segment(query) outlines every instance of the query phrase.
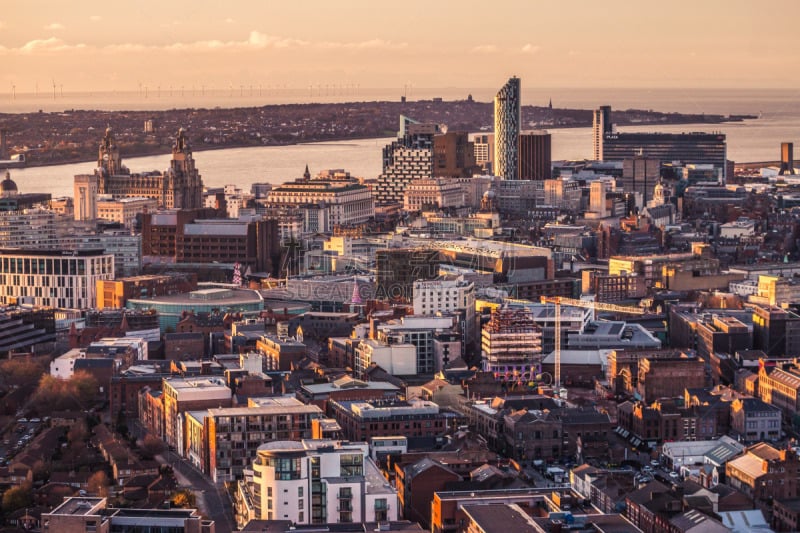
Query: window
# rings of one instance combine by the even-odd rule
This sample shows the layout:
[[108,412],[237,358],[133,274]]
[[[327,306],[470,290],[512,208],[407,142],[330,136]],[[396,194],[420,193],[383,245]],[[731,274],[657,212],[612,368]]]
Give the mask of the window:
[[299,486],[298,489],[298,497],[301,498],[302,498],[304,494],[304,490],[303,486]]

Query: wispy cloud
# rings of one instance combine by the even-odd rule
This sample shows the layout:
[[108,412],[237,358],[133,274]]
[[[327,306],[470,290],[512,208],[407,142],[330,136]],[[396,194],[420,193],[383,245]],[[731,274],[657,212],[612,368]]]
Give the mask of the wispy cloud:
[[234,19],[229,17],[230,18],[226,18],[224,22],[228,24],[235,22]]
[[209,52],[229,50],[241,50],[318,49],[361,51],[374,50],[396,50],[408,47],[408,43],[404,42],[397,43],[380,39],[361,41],[331,41],[315,42],[266,34],[256,31],[251,31],[245,40],[204,40],[189,42],[178,42],[162,45],[150,45],[138,43],[116,43],[98,47],[68,43],[57,37],[32,40],[18,48],[0,48],[0,53],[9,54],[32,54],[38,52],[61,52],[81,50],[90,50],[94,52],[115,53],[154,51],[152,52]]
[[541,46],[537,45],[533,45],[529,43],[526,43],[521,49],[522,52],[528,54],[534,54],[538,53],[541,49]]
[[92,22],[97,22],[103,19],[102,18],[102,17],[98,15],[93,15],[89,17],[89,20]]
[[55,22],[44,26],[44,29],[50,31],[54,31],[66,29],[65,28],[61,23]]
[[491,44],[486,44],[482,45],[479,45],[472,48],[471,53],[480,53],[487,54],[496,53],[498,50],[498,46]]
[[47,39],[37,39],[28,42],[18,49],[6,49],[13,52],[16,51],[21,54],[27,55],[41,52],[46,53],[69,51],[84,49],[86,48],[86,44],[77,44],[71,45],[66,43],[61,39],[55,37],[51,37]]

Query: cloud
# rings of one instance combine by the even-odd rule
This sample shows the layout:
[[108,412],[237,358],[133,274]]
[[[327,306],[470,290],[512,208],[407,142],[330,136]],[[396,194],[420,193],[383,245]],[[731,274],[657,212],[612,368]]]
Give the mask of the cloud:
[[224,22],[228,24],[230,24],[234,22],[234,19],[230,18],[226,18]]
[[45,31],[46,30],[53,31],[66,29],[65,28],[61,23],[55,22],[44,26]]
[[97,22],[103,19],[102,18],[102,17],[98,15],[93,15],[89,17],[89,20],[92,22]]
[[0,20],[0,29],[6,28],[5,27],[6,25],[4,21]]
[[529,43],[527,43],[522,47],[521,51],[524,53],[530,54],[534,54],[538,53],[541,49],[541,46],[537,45],[533,45]]
[[480,53],[487,54],[496,53],[498,50],[497,46],[492,44],[487,44],[485,45],[481,45],[473,47],[471,51],[473,53]]
[[7,55],[23,54],[29,55],[41,52],[63,52],[85,50],[101,53],[160,52],[170,53],[193,52],[216,52],[228,50],[247,51],[291,49],[349,50],[354,52],[372,50],[397,50],[409,47],[407,42],[397,43],[380,39],[362,41],[346,42],[331,41],[317,42],[266,34],[254,30],[249,33],[246,39],[225,41],[216,39],[155,45],[136,43],[118,43],[101,46],[88,46],[84,44],[71,44],[55,37],[32,40],[18,48],[4,48],[0,45],[0,53]]
[[61,39],[55,37],[51,37],[47,39],[38,39],[29,41],[21,47],[16,49],[6,49],[7,51],[16,52],[27,55],[42,52],[47,53],[67,51],[77,50],[86,48],[86,45],[82,44],[71,45],[66,43]]

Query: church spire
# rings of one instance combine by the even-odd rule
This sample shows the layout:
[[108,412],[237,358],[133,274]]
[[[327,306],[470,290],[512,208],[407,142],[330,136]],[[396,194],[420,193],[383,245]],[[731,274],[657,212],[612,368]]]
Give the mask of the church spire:
[[305,169],[303,176],[304,179],[306,180],[310,180],[311,178],[310,172],[309,169],[308,164],[306,164]]

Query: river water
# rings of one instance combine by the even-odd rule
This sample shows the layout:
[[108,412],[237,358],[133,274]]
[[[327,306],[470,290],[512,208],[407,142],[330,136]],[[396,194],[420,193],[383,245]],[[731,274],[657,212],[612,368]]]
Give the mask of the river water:
[[[797,142],[800,154],[800,90],[695,90],[525,89],[522,104],[547,105],[552,98],[554,107],[591,109],[606,104],[618,109],[650,109],[662,111],[720,114],[754,114],[760,118],[742,122],[711,125],[627,126],[619,131],[659,131],[664,132],[719,131],[727,135],[729,159],[739,162],[778,160],[781,141]],[[392,140],[384,138],[273,147],[236,148],[195,152],[195,159],[206,186],[213,188],[233,183],[247,191],[254,182],[281,183],[301,176],[307,163],[312,175],[324,169],[343,168],[356,177],[374,178],[381,172],[381,148]],[[300,101],[342,101],[386,99],[392,96],[388,90],[370,92],[363,90],[334,94],[331,88],[331,94],[283,90],[262,97],[246,94],[238,99],[232,96],[212,95],[178,98],[131,95],[77,95],[73,98],[56,99],[19,95],[12,101],[7,97],[0,110],[16,112],[34,109],[59,110],[77,107],[111,109],[163,109],[181,106],[211,106],[231,107]],[[49,192],[55,197],[73,195],[73,175],[92,172],[95,163],[83,163],[10,170],[21,192]],[[552,129],[552,159],[582,159],[592,157],[591,128],[568,129]],[[447,99],[465,98],[468,93],[480,101],[488,101],[493,94],[489,89],[417,89],[408,96],[420,99],[441,96]],[[125,158],[123,153],[123,163],[135,172],[167,169],[170,155]]]

